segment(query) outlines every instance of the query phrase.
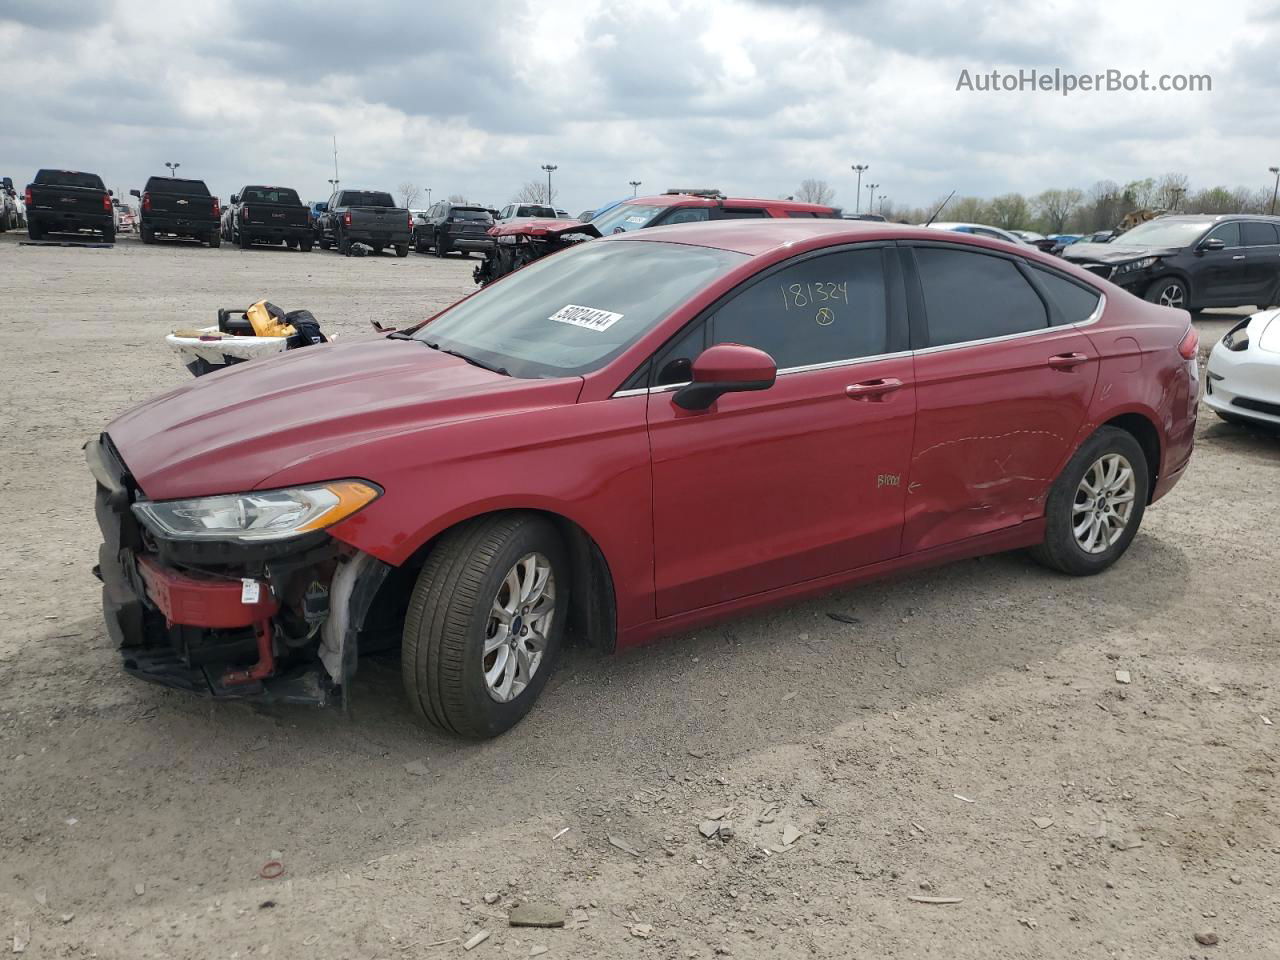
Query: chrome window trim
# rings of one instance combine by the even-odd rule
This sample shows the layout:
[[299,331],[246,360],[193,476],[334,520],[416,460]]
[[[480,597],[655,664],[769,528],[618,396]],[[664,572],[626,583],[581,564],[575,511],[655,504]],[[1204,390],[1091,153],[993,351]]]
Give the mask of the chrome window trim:
[[[897,352],[877,355],[784,368],[777,371],[776,376],[780,377],[794,374],[852,366],[878,361],[910,357],[914,352],[907,350]],[[610,398],[637,396],[648,394],[656,394],[673,391],[689,385],[689,381],[646,388],[634,388],[616,391]]]
[[1078,329],[1091,325],[1100,319],[1106,303],[1106,294],[1099,292],[1099,301],[1093,312],[1084,320],[1073,323],[1051,326],[1000,336],[923,348],[915,351],[915,355],[928,355],[951,350],[1002,342],[1049,333],[1055,330]]

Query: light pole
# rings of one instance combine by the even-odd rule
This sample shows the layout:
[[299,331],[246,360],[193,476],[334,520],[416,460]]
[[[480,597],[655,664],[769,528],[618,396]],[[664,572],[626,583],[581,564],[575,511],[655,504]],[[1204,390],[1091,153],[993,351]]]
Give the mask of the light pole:
[[432,188],[428,187],[427,186],[426,190],[428,198],[428,207],[432,206],[431,196],[432,192]]
[[863,171],[869,169],[869,164],[855,164],[850,167],[857,173],[857,190],[855,194],[855,214],[860,212],[861,178]]
[[329,182],[331,186],[331,193],[337,191],[337,187],[340,182],[337,178],[329,178],[327,182]]
[[635,180],[628,182],[633,188],[633,197],[637,196],[638,187],[643,182]]
[[166,162],[164,165],[170,169],[170,178],[176,177],[176,172],[177,168],[181,166],[180,162]]
[[1273,189],[1273,196],[1270,209],[1270,214],[1274,216],[1276,211],[1277,196],[1277,192],[1280,192],[1280,167],[1270,167],[1268,171],[1276,175],[1276,183]]
[[544,164],[540,168],[547,173],[547,182],[548,186],[547,201],[548,206],[553,206],[551,178],[552,172],[558,169],[558,165],[548,164]]
[[869,208],[869,213],[873,213],[874,211],[875,190],[880,186],[878,183],[872,183],[867,186],[870,195]]

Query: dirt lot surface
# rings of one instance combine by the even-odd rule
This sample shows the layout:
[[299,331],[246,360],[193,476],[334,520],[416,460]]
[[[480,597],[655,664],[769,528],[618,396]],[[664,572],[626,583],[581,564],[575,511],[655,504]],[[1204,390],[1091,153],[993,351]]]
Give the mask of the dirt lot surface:
[[[363,332],[369,318],[407,322],[469,290],[472,259],[343,259],[333,254],[121,243],[113,250],[19,248],[12,233],[1,238],[0,529],[0,953],[25,943],[25,957],[260,958],[609,957],[1252,958],[1280,957],[1280,634],[1280,440],[1202,417],[1196,461],[1176,491],[1150,511],[1128,556],[1104,576],[1077,581],[1045,572],[1019,554],[966,562],[727,624],[613,659],[571,650],[529,720],[498,741],[476,745],[443,739],[410,721],[394,660],[363,663],[351,721],[336,712],[214,704],[126,678],[101,626],[93,564],[98,540],[80,445],[123,408],[188,377],[160,341],[172,327],[213,321],[215,308],[268,297],[287,308],[309,307],[329,331]],[[560,930],[509,928],[508,910],[525,900],[555,904],[569,924]],[[285,874],[262,880],[259,869],[275,858]],[[1221,320],[1201,324],[1210,343],[1226,328]]]

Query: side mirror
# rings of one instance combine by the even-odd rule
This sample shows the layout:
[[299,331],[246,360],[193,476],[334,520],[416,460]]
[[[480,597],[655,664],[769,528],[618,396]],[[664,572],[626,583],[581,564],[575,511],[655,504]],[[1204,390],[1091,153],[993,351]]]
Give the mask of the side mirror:
[[692,382],[676,391],[672,402],[685,410],[706,410],[724,393],[765,390],[772,386],[776,378],[776,363],[766,352],[749,346],[727,343],[713,346],[702,352],[693,362],[691,371]]
[[230,204],[234,204],[239,202],[239,194],[232,194],[230,197]]
[[114,192],[112,189],[108,189],[107,192],[108,196],[110,196],[114,197]]
[[131,196],[137,198],[141,198],[141,192],[137,189],[131,189],[129,192]]
[[1220,251],[1226,248],[1225,241],[1220,238],[1214,237],[1206,240],[1199,244],[1197,248],[1197,252],[1210,251]]
[[317,212],[326,212],[328,209],[328,205],[327,201],[325,202],[319,202],[317,205]]

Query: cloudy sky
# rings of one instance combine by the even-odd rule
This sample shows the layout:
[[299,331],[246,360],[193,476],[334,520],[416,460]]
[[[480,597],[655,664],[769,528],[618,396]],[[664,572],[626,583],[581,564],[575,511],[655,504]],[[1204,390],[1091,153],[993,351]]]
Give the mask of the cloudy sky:
[[[173,160],[224,197],[248,181],[294,185],[307,200],[326,197],[333,166],[331,135],[337,133],[340,177],[345,185],[392,189],[404,181],[494,205],[503,204],[546,163],[556,163],[557,204],[575,212],[630,193],[628,180],[642,180],[642,193],[677,186],[714,186],[736,195],[792,194],[804,177],[825,178],[844,207],[854,207],[853,162],[869,164],[868,180],[897,204],[924,205],[952,190],[984,195],[1184,172],[1196,188],[1217,184],[1266,187],[1280,155],[1280,2],[1007,3],[739,0],[364,0],[0,0],[0,172],[22,186],[41,165],[95,171],[119,191],[138,186]],[[985,93],[955,90],[960,73],[1019,69],[1211,74],[1212,93]]]

